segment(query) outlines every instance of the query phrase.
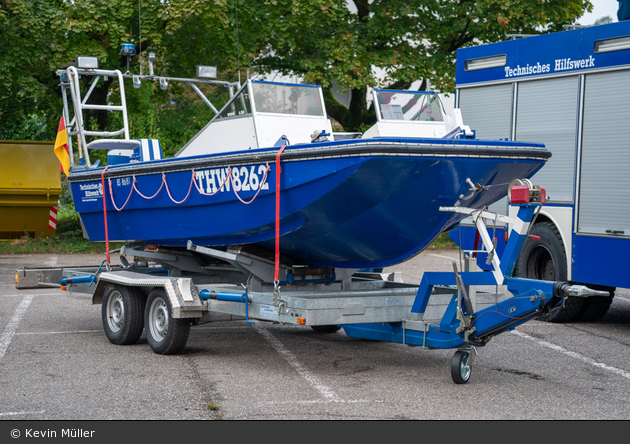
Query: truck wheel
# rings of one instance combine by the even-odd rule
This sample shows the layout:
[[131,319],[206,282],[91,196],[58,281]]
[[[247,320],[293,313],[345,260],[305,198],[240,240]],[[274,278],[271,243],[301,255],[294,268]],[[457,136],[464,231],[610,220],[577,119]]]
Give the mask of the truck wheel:
[[595,296],[586,298],[581,309],[576,318],[577,321],[588,322],[596,321],[603,317],[608,311],[613,301],[615,288],[609,287],[600,287],[589,285],[588,286],[598,290],[602,290],[609,291],[611,295],[608,297]]
[[143,329],[143,316],[145,300],[145,296],[139,288],[114,285],[109,288],[103,298],[102,307],[102,322],[105,333],[110,342],[117,345],[124,345],[135,344],[141,336]]
[[172,316],[172,310],[171,303],[162,288],[151,291],[147,300],[144,316],[145,322],[145,329],[148,343],[154,352],[163,355],[176,354],[182,351],[187,341],[190,329],[190,319],[174,319]]
[[[525,241],[515,267],[515,274],[519,277],[549,281],[567,281],[567,258],[561,237],[555,225],[549,222],[541,222],[534,225],[529,234],[535,237],[528,237]],[[561,308],[552,312],[549,316],[537,318],[541,320],[559,323],[573,321],[581,310],[584,299],[577,297],[567,297]]]

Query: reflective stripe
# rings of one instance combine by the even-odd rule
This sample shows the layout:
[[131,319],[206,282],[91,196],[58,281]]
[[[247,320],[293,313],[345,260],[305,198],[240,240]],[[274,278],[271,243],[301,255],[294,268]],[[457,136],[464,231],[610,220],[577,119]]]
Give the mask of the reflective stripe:
[[55,207],[50,207],[49,218],[49,224],[48,228],[51,229],[56,229],[57,215],[57,208]]

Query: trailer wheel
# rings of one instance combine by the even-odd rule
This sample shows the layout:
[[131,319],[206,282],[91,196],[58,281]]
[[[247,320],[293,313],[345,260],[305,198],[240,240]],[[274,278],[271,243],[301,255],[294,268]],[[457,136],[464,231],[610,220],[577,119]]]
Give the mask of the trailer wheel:
[[334,333],[340,330],[341,328],[340,326],[334,325],[321,325],[317,326],[311,326],[311,327],[315,332],[322,333]]
[[472,368],[470,364],[470,352],[463,350],[458,350],[454,355],[452,359],[451,366],[451,374],[453,381],[457,384],[464,384],[468,382],[470,378]]
[[117,345],[126,345],[135,344],[141,336],[143,329],[143,316],[145,300],[145,296],[139,288],[130,287],[126,287],[118,285],[113,285],[103,297],[102,306],[102,322],[105,333],[110,342]]
[[[552,281],[567,281],[567,259],[561,236],[553,223],[549,222],[541,222],[534,225],[531,230],[530,235],[525,241],[515,267],[516,276],[525,278]],[[554,310],[549,316],[537,318],[541,320],[559,323],[573,321],[581,310],[584,299],[577,297],[567,297],[562,305],[558,310]]]
[[172,315],[172,310],[171,303],[162,288],[151,291],[147,300],[144,316],[145,322],[145,329],[148,343],[154,352],[163,355],[176,354],[182,351],[187,341],[190,329],[190,319],[174,319]]

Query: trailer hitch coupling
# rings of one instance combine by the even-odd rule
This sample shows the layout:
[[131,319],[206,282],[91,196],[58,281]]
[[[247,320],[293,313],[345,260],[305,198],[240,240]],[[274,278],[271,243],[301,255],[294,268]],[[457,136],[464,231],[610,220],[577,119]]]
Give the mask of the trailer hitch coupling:
[[554,284],[553,292],[553,296],[545,306],[545,311],[540,316],[541,318],[545,318],[558,312],[563,305],[564,301],[567,297],[590,297],[594,296],[605,297],[609,297],[610,293],[606,291],[595,290],[583,285],[571,284],[567,282],[558,282]]
[[583,285],[574,285],[564,282],[560,283],[557,283],[554,289],[554,295],[562,298],[567,297],[590,297],[592,296],[609,297],[610,293],[606,291],[595,290],[590,288]]

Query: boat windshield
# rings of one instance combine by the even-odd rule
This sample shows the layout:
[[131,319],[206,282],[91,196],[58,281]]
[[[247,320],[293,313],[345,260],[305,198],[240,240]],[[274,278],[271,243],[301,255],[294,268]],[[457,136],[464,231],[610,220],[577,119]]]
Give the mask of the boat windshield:
[[375,93],[380,113],[380,119],[383,121],[444,121],[443,109],[438,95],[432,92],[383,90],[376,90]]
[[221,111],[214,119],[220,119],[228,117],[242,116],[244,115],[251,114],[251,106],[250,106],[248,90],[247,88],[242,88],[234,97]]
[[320,116],[324,116],[324,110],[319,87],[310,85],[282,84],[257,81],[251,83],[254,98],[255,110],[262,113],[269,113],[299,115]]

